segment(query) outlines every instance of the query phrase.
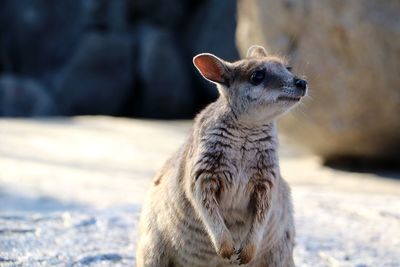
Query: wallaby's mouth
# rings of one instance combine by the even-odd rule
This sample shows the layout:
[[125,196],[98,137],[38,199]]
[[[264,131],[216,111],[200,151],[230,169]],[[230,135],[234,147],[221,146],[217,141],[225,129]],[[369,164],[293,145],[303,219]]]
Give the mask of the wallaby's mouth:
[[285,101],[290,101],[295,102],[300,101],[301,97],[293,96],[280,96],[279,95],[278,100]]
[[303,89],[296,88],[290,87],[284,87],[283,86],[282,91],[280,96],[278,96],[277,101],[296,102],[300,101],[302,97],[306,96],[307,92],[307,87],[306,87]]

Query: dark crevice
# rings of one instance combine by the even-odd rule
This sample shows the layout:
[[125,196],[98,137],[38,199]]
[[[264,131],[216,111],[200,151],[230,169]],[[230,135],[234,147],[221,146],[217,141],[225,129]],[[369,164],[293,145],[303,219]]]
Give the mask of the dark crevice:
[[400,160],[393,159],[368,157],[358,156],[332,156],[325,159],[323,163],[325,166],[336,169],[349,172],[366,173],[370,173],[375,174],[389,178],[400,179]]

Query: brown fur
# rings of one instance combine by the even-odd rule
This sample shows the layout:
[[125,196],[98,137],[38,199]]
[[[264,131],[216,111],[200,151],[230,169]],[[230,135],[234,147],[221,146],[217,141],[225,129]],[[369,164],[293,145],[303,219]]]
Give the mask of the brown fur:
[[[296,101],[281,100],[280,96],[302,97],[306,92],[300,92],[293,85],[294,76],[285,67],[284,62],[279,59],[267,56],[264,49],[259,47],[251,47],[248,58],[234,63],[229,63],[209,54],[202,54],[195,58],[194,62],[206,79],[215,82],[221,95],[217,101],[211,104],[197,116],[191,135],[182,147],[166,164],[155,179],[143,209],[141,219],[141,235],[137,252],[137,267],[225,267],[246,264],[251,267],[293,267],[294,226],[290,193],[289,187],[280,175],[277,151],[278,142],[276,133],[275,118],[295,105]],[[255,85],[248,82],[256,69],[265,69],[266,77],[261,84]]]

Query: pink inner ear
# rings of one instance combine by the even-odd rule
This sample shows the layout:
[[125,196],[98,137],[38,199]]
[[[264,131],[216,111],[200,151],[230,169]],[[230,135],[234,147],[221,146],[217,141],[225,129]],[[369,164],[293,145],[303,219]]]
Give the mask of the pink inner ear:
[[204,77],[212,81],[221,83],[224,82],[223,75],[223,66],[221,66],[222,63],[218,61],[218,59],[208,55],[203,55],[195,58],[194,62],[196,66]]

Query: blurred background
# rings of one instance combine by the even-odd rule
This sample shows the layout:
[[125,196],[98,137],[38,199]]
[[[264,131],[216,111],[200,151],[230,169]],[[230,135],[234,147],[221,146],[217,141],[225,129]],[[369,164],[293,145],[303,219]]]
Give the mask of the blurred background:
[[175,0],[142,0],[138,1],[124,0],[91,0],[53,1],[31,0],[13,1],[1,0],[0,5],[0,57],[1,115],[5,116],[100,115],[174,119],[179,118],[190,118],[203,106],[216,98],[216,90],[209,85],[204,88],[192,65],[192,57],[198,53],[206,51],[212,52],[228,60],[239,58],[235,44],[236,16],[236,2],[231,0]]
[[227,60],[236,60],[253,44],[263,45],[272,53],[289,58],[295,72],[308,78],[311,88],[310,97],[297,114],[284,119],[281,124],[282,132],[319,154],[332,164],[343,161],[377,161],[394,164],[400,157],[400,41],[400,3],[396,0],[382,2],[373,0],[356,2],[283,0],[279,1],[189,0],[76,0],[68,1],[24,0],[14,1],[1,0],[0,5],[0,115],[7,117],[98,115],[167,119],[189,119],[218,96],[214,86],[204,81],[192,66],[192,56],[202,52],[211,52]]
[[301,0],[32,0],[0,0],[0,266],[31,266],[71,264],[75,266],[132,266],[137,236],[126,232],[135,232],[141,205],[152,177],[168,157],[184,140],[191,126],[190,119],[218,96],[215,87],[199,76],[192,63],[192,57],[199,53],[209,52],[229,61],[243,57],[250,46],[256,44],[263,45],[272,54],[287,58],[295,73],[307,79],[310,86],[309,96],[293,111],[279,120],[281,147],[282,172],[292,185],[298,233],[296,255],[297,266],[400,266],[400,70],[400,0],[333,1]]

